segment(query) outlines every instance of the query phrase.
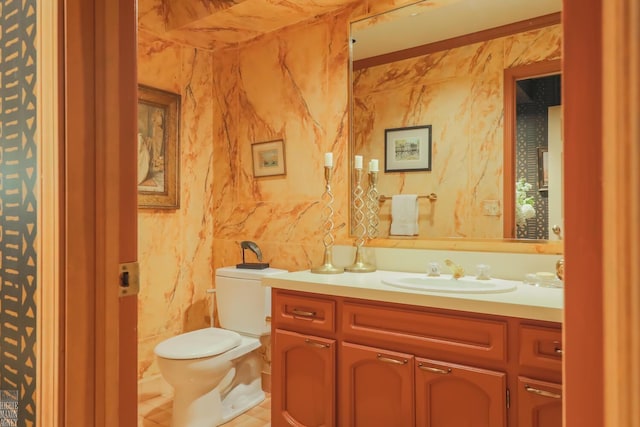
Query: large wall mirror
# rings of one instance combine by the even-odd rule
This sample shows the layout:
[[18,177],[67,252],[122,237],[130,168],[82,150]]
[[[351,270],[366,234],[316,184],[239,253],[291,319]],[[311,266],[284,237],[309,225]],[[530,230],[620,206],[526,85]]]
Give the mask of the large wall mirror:
[[[477,242],[531,243],[537,252],[562,252],[562,152],[561,129],[562,112],[560,63],[562,30],[560,17],[561,0],[482,0],[425,0],[352,22],[351,157],[362,154],[365,166],[372,159],[378,159],[379,167],[377,188],[384,200],[380,202],[378,234],[373,244],[413,247],[420,241],[454,241],[456,248],[464,248],[463,241],[479,247]],[[398,208],[391,196],[418,194],[418,226],[412,233],[392,234],[393,210]],[[428,155],[428,169],[420,162],[405,161],[408,155],[413,160]],[[436,193],[437,199],[425,197]]]

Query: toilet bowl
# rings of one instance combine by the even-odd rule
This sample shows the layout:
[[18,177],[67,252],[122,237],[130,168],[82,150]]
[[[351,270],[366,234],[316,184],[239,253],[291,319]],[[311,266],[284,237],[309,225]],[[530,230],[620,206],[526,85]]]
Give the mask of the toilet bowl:
[[[155,350],[160,371],[165,379],[174,389],[174,405],[172,426],[207,427],[216,426],[229,420],[263,401],[265,396],[261,386],[262,357],[254,351],[260,347],[259,339],[241,335],[235,332],[218,328],[207,328],[179,335],[164,341],[157,346]],[[218,348],[215,343],[220,343]]]
[[263,276],[286,272],[278,269],[252,270],[241,270],[234,267],[225,267],[216,270],[216,292],[220,323],[224,328],[206,328],[181,334],[163,341],[156,346],[155,352],[161,375],[174,389],[174,395],[172,427],[214,427],[226,422],[262,402],[265,397],[262,387],[261,376],[263,359],[259,351],[261,345],[259,337],[270,333],[270,325],[266,318],[270,313],[270,289],[261,285],[260,280]]

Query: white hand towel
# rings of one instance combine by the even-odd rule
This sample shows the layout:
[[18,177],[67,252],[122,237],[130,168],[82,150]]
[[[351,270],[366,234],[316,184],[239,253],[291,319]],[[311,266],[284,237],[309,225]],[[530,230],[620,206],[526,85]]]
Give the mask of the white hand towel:
[[405,194],[401,195],[396,195],[392,196],[392,204],[391,208],[392,220],[390,231],[390,235],[406,235],[410,236],[414,235],[418,235],[418,197],[414,194]]

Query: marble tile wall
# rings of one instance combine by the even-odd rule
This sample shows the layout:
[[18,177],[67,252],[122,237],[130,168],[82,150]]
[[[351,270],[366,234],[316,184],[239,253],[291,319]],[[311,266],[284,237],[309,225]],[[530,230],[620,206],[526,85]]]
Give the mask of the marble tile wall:
[[[382,172],[385,158],[385,129],[398,128],[428,124],[432,126],[432,170],[428,172],[388,173],[381,172],[379,178],[379,192],[388,196],[395,194],[419,194],[438,193],[438,202],[420,200],[419,235],[423,238],[448,237],[497,238],[502,236],[502,216],[483,216],[482,205],[484,201],[498,201],[502,206],[503,176],[503,73],[505,68],[541,61],[560,58],[561,44],[561,25],[541,29],[360,70],[355,73],[354,101],[354,129],[356,153],[365,156],[365,164],[371,157],[380,159]],[[391,201],[381,207],[380,236],[388,236],[391,219]]]
[[141,290],[139,296],[139,320],[138,324],[139,354],[139,378],[157,373],[153,352],[155,345],[162,340],[181,332],[207,326],[208,306],[205,290],[212,286],[212,232],[213,142],[213,120],[214,104],[212,96],[211,77],[213,57],[211,53],[158,38],[147,31],[140,30],[138,45],[138,65],[139,83],[181,95],[180,140],[180,208],[176,210],[161,210],[139,209],[138,221],[139,235],[138,243],[141,274]]
[[[348,13],[342,13],[273,33],[233,49],[215,53],[213,76],[225,76],[213,79],[213,90],[216,108],[214,124],[214,181],[213,185],[214,223],[213,261],[215,267],[234,264],[239,261],[241,254],[238,241],[252,240],[259,244],[267,262],[276,267],[292,270],[308,268],[322,262],[322,206],[320,199],[324,189],[323,153],[333,151],[335,172],[333,178],[335,222],[340,225],[348,220],[348,120],[347,116],[348,92],[348,47],[347,43]],[[286,176],[253,178],[251,144],[276,139],[284,140],[286,161]],[[346,227],[336,233],[337,237],[346,237]]]

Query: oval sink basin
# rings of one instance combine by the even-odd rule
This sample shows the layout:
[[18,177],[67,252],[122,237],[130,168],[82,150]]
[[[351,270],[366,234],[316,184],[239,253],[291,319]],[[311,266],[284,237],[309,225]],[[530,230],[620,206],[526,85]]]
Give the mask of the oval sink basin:
[[479,280],[472,278],[466,278],[454,279],[449,275],[445,275],[437,277],[423,276],[406,276],[389,279],[383,279],[382,283],[392,286],[397,287],[428,292],[465,293],[498,293],[511,291],[517,287],[517,282],[513,281],[497,279],[483,280]]

